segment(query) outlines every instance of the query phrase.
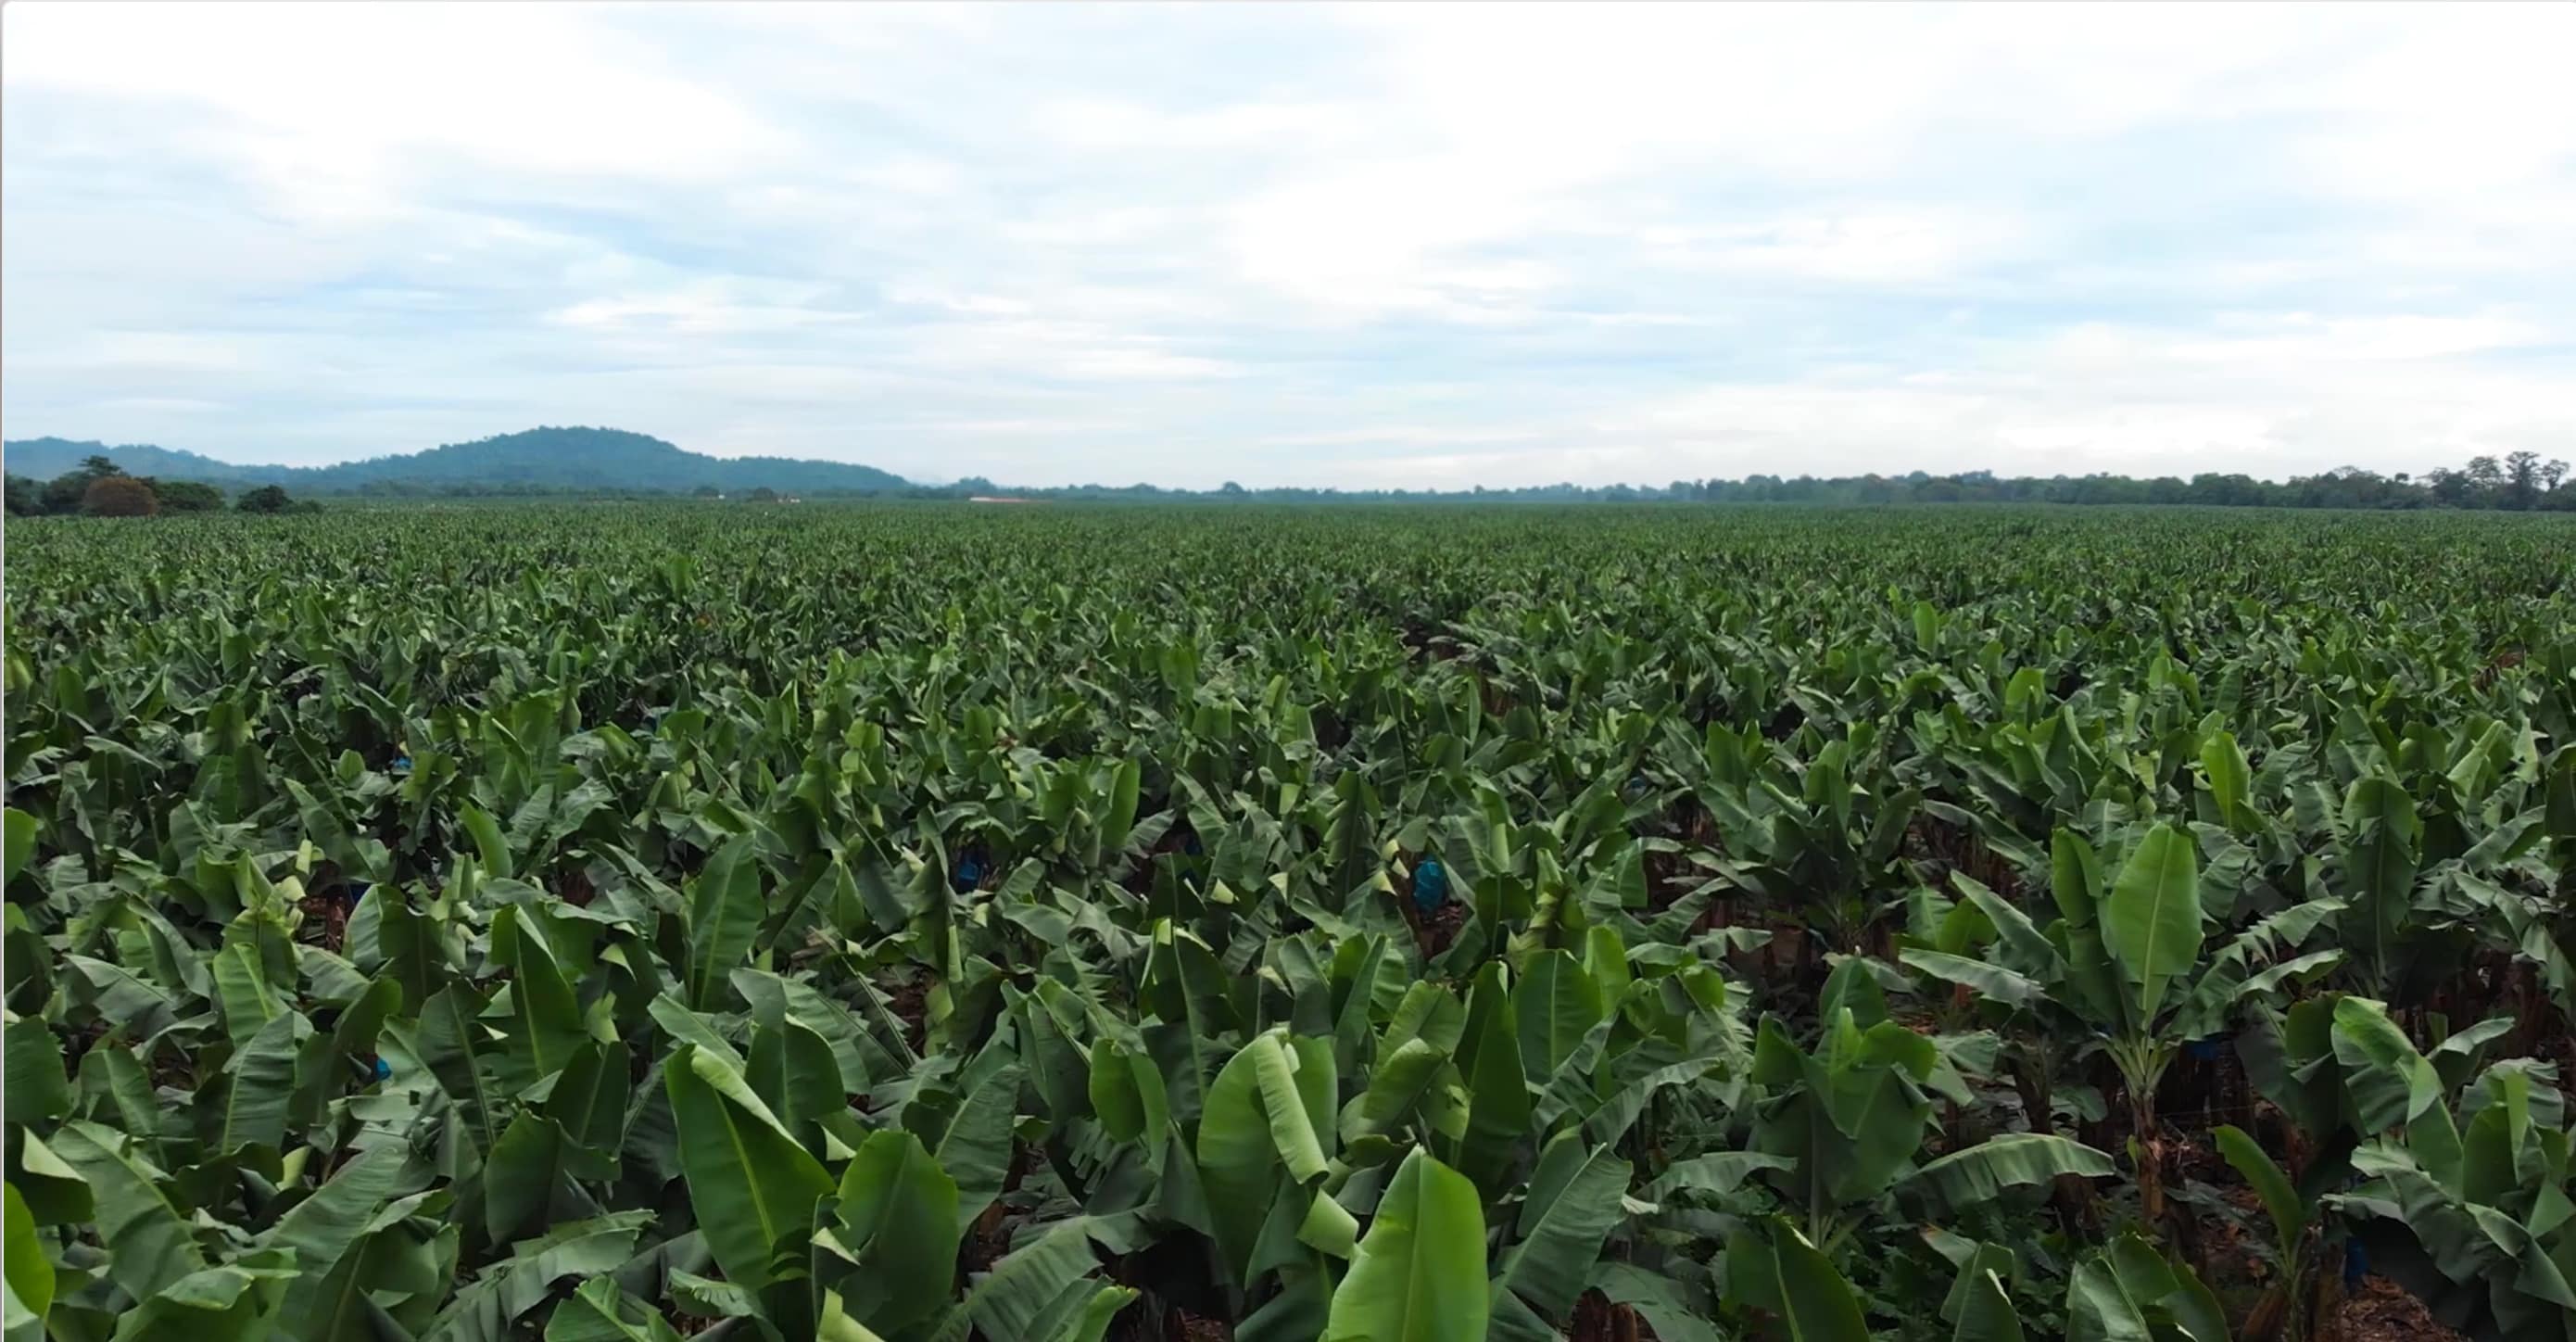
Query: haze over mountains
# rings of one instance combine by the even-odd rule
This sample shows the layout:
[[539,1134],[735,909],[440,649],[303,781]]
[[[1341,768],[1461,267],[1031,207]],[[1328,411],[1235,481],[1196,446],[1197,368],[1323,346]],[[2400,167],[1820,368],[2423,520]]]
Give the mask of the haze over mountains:
[[647,435],[607,428],[543,427],[414,453],[315,467],[231,463],[191,452],[150,445],[116,446],[50,437],[5,442],[6,473],[44,480],[78,468],[87,455],[106,455],[131,475],[207,482],[229,489],[277,483],[295,493],[342,494],[384,487],[523,489],[542,491],[602,489],[686,493],[706,486],[727,493],[765,487],[784,493],[872,493],[906,489],[909,482],[881,469],[852,463],[770,457],[720,458],[691,452]]

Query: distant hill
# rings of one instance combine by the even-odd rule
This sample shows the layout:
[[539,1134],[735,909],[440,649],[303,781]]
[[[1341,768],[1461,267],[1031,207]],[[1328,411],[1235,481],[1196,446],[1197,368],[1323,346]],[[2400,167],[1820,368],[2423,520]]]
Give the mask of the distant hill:
[[884,470],[852,463],[772,457],[719,458],[690,452],[654,437],[613,429],[580,427],[545,427],[413,453],[319,467],[234,464],[190,452],[147,445],[117,446],[47,437],[1,444],[7,473],[42,480],[76,469],[87,455],[107,455],[131,475],[203,481],[230,489],[275,483],[293,492],[324,494],[471,488],[483,493],[518,488],[542,491],[597,489],[685,493],[705,486],[729,493],[765,487],[784,493],[885,492],[907,489],[908,482]]
[[283,468],[242,467],[190,452],[145,445],[134,445],[110,448],[100,443],[47,437],[5,442],[6,473],[46,480],[78,468],[87,455],[108,455],[131,475],[195,480],[222,485],[262,483],[302,473]]

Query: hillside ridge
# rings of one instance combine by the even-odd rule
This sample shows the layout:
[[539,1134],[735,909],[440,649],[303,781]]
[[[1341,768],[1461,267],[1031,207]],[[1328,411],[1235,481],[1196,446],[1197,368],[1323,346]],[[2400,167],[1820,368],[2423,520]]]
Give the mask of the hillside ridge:
[[199,481],[229,488],[277,484],[294,491],[323,494],[464,487],[545,490],[603,489],[683,493],[706,488],[727,492],[767,488],[781,492],[881,492],[907,488],[909,481],[865,464],[766,456],[722,458],[691,452],[649,435],[611,428],[547,426],[415,452],[312,467],[227,462],[202,454],[148,444],[112,445],[46,436],[0,444],[8,473],[43,480],[76,469],[87,455],[106,455],[130,475]]

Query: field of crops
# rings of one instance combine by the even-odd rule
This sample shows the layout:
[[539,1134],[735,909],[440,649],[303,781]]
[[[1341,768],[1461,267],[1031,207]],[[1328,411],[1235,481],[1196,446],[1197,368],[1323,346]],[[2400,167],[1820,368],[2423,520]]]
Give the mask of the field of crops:
[[1008,509],[665,504],[12,523],[6,533],[6,1338],[821,1338],[919,1342],[1441,1342],[2330,1338],[2362,1297],[2475,1338],[2576,1340],[2576,1215],[2569,1170],[2576,873],[2576,525],[2563,518],[2091,511]]

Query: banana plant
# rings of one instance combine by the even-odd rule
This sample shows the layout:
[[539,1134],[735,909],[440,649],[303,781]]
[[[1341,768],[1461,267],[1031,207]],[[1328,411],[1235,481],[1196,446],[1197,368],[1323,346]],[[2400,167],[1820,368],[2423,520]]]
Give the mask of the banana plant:
[[1752,1079],[1776,1093],[1757,1113],[1754,1148],[1785,1163],[1765,1178],[1800,1217],[1806,1241],[1834,1253],[1884,1196],[1901,1189],[1942,1209],[1988,1202],[2007,1187],[2110,1174],[2108,1155],[2045,1132],[1999,1136],[1917,1165],[1916,1158],[1932,1126],[1934,1089],[1964,1100],[1965,1081],[1935,1041],[1886,1018],[1883,1002],[1856,960],[1839,969],[1825,999],[1832,1014],[1812,1052],[1798,1048],[1777,1018],[1763,1020]]
[[1863,781],[1881,777],[1886,743],[1869,723],[1852,723],[1844,737],[1828,741],[1794,769],[1775,757],[1761,769],[1721,767],[1699,791],[1699,800],[1713,818],[1720,852],[1694,852],[1693,860],[1713,871],[1720,882],[1800,918],[1830,950],[1865,951],[1865,931],[1881,913],[1881,904],[1917,882],[1911,864],[1902,855],[1902,841],[1923,803],[1917,789],[1874,787]]
[[1858,1296],[1827,1254],[1787,1219],[1775,1219],[1768,1224],[1748,1227],[1729,1237],[1726,1249],[1725,1302],[1734,1308],[1778,1321],[1775,1335],[1801,1342],[1866,1342],[1871,1334]]
[[2334,1009],[2333,1040],[2361,1129],[2372,1136],[2351,1157],[2362,1185],[2326,1200],[2350,1218],[2377,1265],[2426,1301],[2436,1319],[2478,1337],[2555,1340],[2576,1335],[2576,1204],[2570,1200],[2569,1133],[2562,1096],[2546,1074],[2526,1059],[2497,1063],[2453,1094],[2435,1060],[2417,1051],[2378,1004],[2347,997]]
[[2276,1273],[2245,1318],[2241,1332],[2251,1342],[2267,1342],[2281,1335],[2305,1335],[2299,1325],[2303,1307],[2312,1299],[2309,1287],[2322,1255],[2311,1250],[2311,1239],[2322,1205],[2321,1197],[2303,1189],[2248,1133],[2234,1125],[2219,1125],[2211,1134],[2219,1153],[2257,1195],[2275,1234],[2271,1249]]
[[[1901,949],[1900,960],[1910,967],[1968,988],[2050,1039],[2085,1038],[2078,1056],[2097,1050],[2109,1058],[2121,1081],[2131,1120],[2131,1156],[2144,1218],[2152,1226],[2164,1222],[2164,1141],[2155,1110],[2155,1091],[2182,1044],[2224,1030],[2235,1007],[2322,973],[2341,961],[2340,950],[2320,950],[2283,958],[2342,906],[2331,901],[2309,901],[2257,922],[2205,957],[2197,852],[2186,833],[2158,822],[2137,838],[2114,879],[2106,884],[2091,844],[2067,829],[2054,836],[2051,887],[2058,913],[2043,928],[2017,907],[1963,874],[1953,874],[1954,887],[1994,929],[1993,961],[1922,948]],[[2051,1118],[2041,1111],[2025,1115],[2032,1132],[2046,1132]],[[2051,1059],[2043,1042],[2030,1052],[2043,1076]]]
[[2012,1268],[2012,1253],[2000,1246],[1976,1246],[1958,1264],[1959,1272],[1942,1307],[1942,1317],[1953,1324],[1952,1342],[2022,1342],[2026,1335],[2011,1298],[2006,1272]]
[[2109,1246],[2078,1263],[2071,1274],[2067,1304],[2069,1339],[2143,1338],[2164,1342],[2229,1342],[2226,1316],[2215,1296],[2187,1265],[2169,1260],[2145,1238],[2133,1233],[2119,1236]]

